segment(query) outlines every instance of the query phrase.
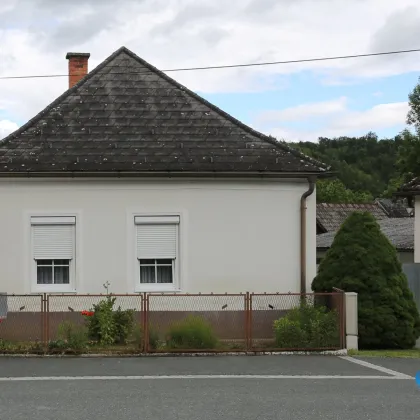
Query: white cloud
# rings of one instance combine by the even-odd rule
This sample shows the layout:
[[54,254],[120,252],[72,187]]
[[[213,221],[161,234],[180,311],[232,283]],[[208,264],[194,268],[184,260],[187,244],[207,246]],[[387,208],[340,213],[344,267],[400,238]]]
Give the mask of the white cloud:
[[[295,59],[369,52],[386,49],[418,47],[419,34],[420,6],[418,0],[316,0],[199,0],[122,0],[117,8],[112,0],[9,0],[6,7],[0,6],[0,76],[34,74],[62,74],[67,72],[66,51],[91,52],[90,69],[94,67],[123,44],[159,68],[170,68]],[[285,65],[221,70],[169,73],[180,82],[199,92],[261,91],[268,89],[282,89],[287,83],[286,76],[304,70],[310,70],[327,83],[337,83],[420,70],[420,54],[403,55],[357,60],[328,61]],[[67,78],[50,79],[0,80],[1,99],[12,103],[6,107],[8,114],[13,120],[26,122],[67,88]]]
[[7,120],[0,120],[0,140],[2,139],[11,133],[18,129],[18,125],[15,123],[11,121]]
[[322,116],[341,112],[346,109],[347,97],[341,97],[341,98],[334,100],[304,104],[280,110],[276,110],[262,111],[256,118],[257,123],[263,124],[264,123],[269,123],[305,120]]
[[375,127],[378,129],[393,127],[397,125],[404,124],[409,108],[408,102],[400,102],[396,103],[390,103],[377,105],[365,111],[349,111],[337,119],[333,121],[328,130],[336,131],[342,133],[349,132],[349,133],[362,130],[364,131],[368,131]]
[[[321,126],[314,129],[300,129],[290,128],[281,124],[268,127],[261,123],[256,123],[256,128],[273,136],[288,141],[317,141],[319,137],[328,137],[330,138],[344,136],[361,135],[371,131],[373,127],[378,131],[383,129],[402,126],[405,122],[406,117],[409,107],[407,102],[392,103],[380,104],[363,111],[357,111],[344,108],[338,112],[333,109],[329,115],[323,113],[322,117],[328,117]],[[302,113],[302,124],[304,125],[306,121]],[[293,121],[297,120],[293,119],[291,120],[284,120],[281,122]],[[295,108],[289,108],[286,113]],[[319,102],[319,106],[322,106],[323,102]],[[317,104],[311,104],[314,108]]]

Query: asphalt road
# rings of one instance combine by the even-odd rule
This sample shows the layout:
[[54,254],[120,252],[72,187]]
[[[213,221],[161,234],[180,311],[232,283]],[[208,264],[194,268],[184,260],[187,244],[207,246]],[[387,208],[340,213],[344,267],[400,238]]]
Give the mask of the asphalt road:
[[[63,420],[138,420],[177,419],[188,420],[256,420],[286,419],[301,420],[327,419],[360,420],[408,420],[420,418],[420,391],[413,378],[397,379],[388,372],[365,367],[337,357],[317,356],[266,356],[246,357],[209,357],[102,359],[24,359],[0,358],[0,419]],[[413,377],[420,368],[418,360],[369,359],[363,360]],[[231,377],[233,375],[249,375],[245,378]]]

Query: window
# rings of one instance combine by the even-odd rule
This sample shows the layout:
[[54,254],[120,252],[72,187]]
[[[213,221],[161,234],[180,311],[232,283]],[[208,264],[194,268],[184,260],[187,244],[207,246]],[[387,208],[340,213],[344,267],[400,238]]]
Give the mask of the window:
[[70,284],[70,260],[37,260],[37,284]]
[[34,261],[33,278],[33,288],[36,291],[50,291],[65,292],[74,290],[74,274],[75,234],[75,229],[76,217],[31,217],[32,256]]
[[178,254],[179,216],[157,216],[153,217],[139,216],[135,216],[138,277],[136,284],[139,291],[143,290],[156,291],[168,290],[168,291],[177,289],[178,284],[177,273],[178,267],[177,262]]
[[173,275],[174,259],[140,259],[140,283],[145,284],[151,284],[155,283],[164,284],[173,284]]

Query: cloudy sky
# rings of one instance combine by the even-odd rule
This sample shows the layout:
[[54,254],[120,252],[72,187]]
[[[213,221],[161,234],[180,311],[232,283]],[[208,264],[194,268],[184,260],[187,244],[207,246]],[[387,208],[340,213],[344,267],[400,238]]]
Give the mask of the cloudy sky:
[[[160,69],[299,59],[420,48],[420,2],[416,0],[118,0],[0,0],[0,76],[65,74],[67,70],[66,52],[91,52],[90,70],[119,48],[124,45]],[[420,52],[404,55],[248,68],[168,73],[173,77],[244,122],[261,131],[289,141],[301,140],[316,141],[319,136],[362,135],[372,130],[380,136],[393,136],[405,127],[408,94],[420,77]],[[67,89],[67,78],[0,80],[0,138],[22,125]]]

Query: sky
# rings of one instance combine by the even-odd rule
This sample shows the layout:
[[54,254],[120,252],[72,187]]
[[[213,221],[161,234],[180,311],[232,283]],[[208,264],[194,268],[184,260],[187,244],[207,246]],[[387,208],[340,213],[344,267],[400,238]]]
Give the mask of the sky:
[[[164,69],[304,59],[318,57],[360,54],[420,48],[420,2],[415,0],[216,0],[44,0],[0,0],[0,76],[64,74],[68,71],[66,52],[91,52],[89,64],[90,71],[121,46],[125,46],[158,68]],[[285,141],[317,141],[319,137],[358,136],[373,131],[380,137],[393,137],[406,127],[408,95],[418,81],[420,74],[420,52],[408,54],[306,63],[214,70],[173,72],[169,75],[253,128]],[[0,80],[0,139],[29,120],[68,88],[67,77],[38,79]]]

